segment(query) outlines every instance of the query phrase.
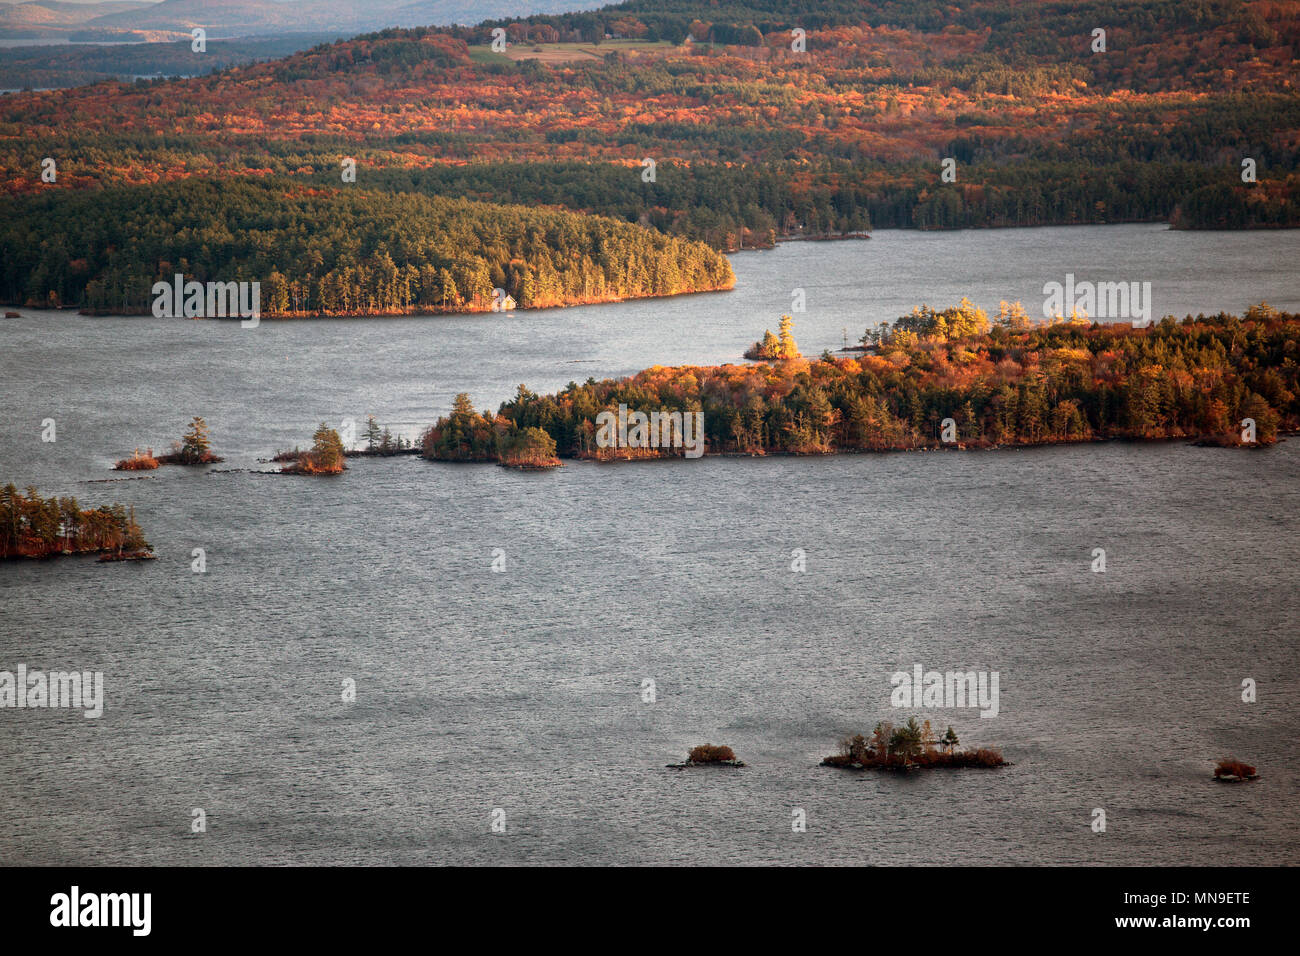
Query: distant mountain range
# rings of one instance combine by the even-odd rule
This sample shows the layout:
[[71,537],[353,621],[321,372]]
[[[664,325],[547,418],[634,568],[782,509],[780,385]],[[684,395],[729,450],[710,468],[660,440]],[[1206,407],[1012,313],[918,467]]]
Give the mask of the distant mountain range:
[[111,0],[101,3],[75,3],[58,0],[40,0],[42,2],[0,3],[0,29],[55,29],[82,26],[92,19],[124,13],[138,12],[155,5],[145,0]]
[[34,0],[21,3],[0,3],[0,39],[145,40],[175,38],[166,34],[189,33],[194,27],[203,27],[210,37],[245,37],[308,32],[360,33],[395,27],[478,23],[486,19],[542,13],[557,13],[598,8],[599,0],[429,0],[211,0],[164,0],[154,3],[137,0],[108,0],[102,3],[76,3],[63,0]]

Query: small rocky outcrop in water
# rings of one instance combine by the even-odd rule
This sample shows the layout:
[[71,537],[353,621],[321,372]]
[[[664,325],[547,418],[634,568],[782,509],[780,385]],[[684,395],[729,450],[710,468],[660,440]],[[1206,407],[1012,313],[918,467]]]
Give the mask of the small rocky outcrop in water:
[[153,470],[158,468],[161,463],[154,457],[152,448],[143,452],[137,447],[130,457],[119,461],[114,465],[114,470],[130,471],[145,470]]
[[1214,773],[1214,780],[1221,782],[1242,782],[1257,779],[1258,775],[1255,767],[1233,759],[1227,759],[1219,762]]
[[668,764],[668,768],[679,769],[691,767],[710,766],[745,767],[746,765],[736,757],[733,750],[728,746],[717,746],[709,744],[695,746],[689,753],[686,762],[679,764]]
[[156,560],[156,555],[149,550],[136,550],[127,552],[105,554],[97,560],[101,563],[129,561],[135,561]]

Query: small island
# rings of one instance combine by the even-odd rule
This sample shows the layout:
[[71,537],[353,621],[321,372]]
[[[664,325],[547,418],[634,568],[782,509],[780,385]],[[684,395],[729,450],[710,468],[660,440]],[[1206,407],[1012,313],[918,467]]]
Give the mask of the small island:
[[1227,759],[1219,762],[1214,773],[1214,779],[1219,782],[1232,783],[1258,779],[1258,774],[1255,767],[1233,759]]
[[694,747],[689,753],[685,762],[678,764],[670,764],[666,766],[671,769],[681,769],[706,766],[745,767],[747,765],[738,759],[731,747],[705,744]]
[[273,457],[272,461],[289,463],[280,469],[279,474],[308,475],[337,475],[346,469],[344,446],[336,430],[330,428],[322,421],[313,436],[313,447],[308,451],[300,451],[296,448],[289,452],[281,452]]
[[904,725],[897,727],[886,721],[878,723],[869,739],[860,734],[842,739],[839,753],[826,757],[820,765],[846,769],[904,771],[924,769],[955,768],[992,769],[1010,765],[996,748],[958,749],[959,737],[950,725],[941,739],[934,736],[929,719],[920,724],[915,717],[910,717]]
[[113,470],[126,471],[133,471],[154,470],[160,467],[160,463],[153,453],[154,449],[150,448],[143,452],[137,447],[129,458],[119,460],[114,466]]
[[152,546],[145,540],[135,517],[134,509],[115,504],[88,510],[82,508],[76,498],[42,498],[35,487],[28,487],[25,495],[11,483],[0,490],[0,560],[48,558],[61,555],[102,554],[100,561],[153,560]]
[[746,359],[761,361],[775,361],[802,357],[792,334],[793,319],[789,314],[783,314],[780,319],[779,332],[776,336],[770,330],[765,330],[763,339],[755,343],[743,353]]
[[143,452],[137,447],[129,458],[119,460],[114,466],[114,470],[131,471],[156,469],[162,464],[193,466],[221,463],[224,459],[212,453],[207,424],[203,418],[196,416],[192,419],[190,427],[181,440],[172,442],[171,451],[166,455],[154,456],[152,447]]

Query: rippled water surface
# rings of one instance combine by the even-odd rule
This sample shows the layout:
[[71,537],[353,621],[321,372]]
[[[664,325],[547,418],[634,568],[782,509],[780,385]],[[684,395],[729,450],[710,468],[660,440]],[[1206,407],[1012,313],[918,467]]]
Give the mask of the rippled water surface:
[[[412,436],[463,391],[493,407],[522,382],[539,391],[661,363],[732,361],[806,287],[810,310],[795,325],[803,351],[815,353],[921,302],[1039,300],[1042,282],[1116,269],[1153,283],[1158,312],[1238,310],[1259,299],[1298,310],[1297,233],[1187,234],[1142,226],[931,234],[881,233],[869,242],[795,245],[734,257],[740,284],[734,293],[507,316],[237,324],[29,312],[0,324],[0,479],[83,500],[133,503],[160,560],[140,565],[99,565],[90,559],[0,565],[0,665],[103,670],[107,703],[98,721],[68,711],[0,710],[0,863],[1174,863],[1299,863],[1297,757],[1300,440],[1253,453],[1164,444],[799,459],[717,459],[604,466],[579,462],[545,475],[401,459],[356,461],[336,480],[163,469],[145,480],[90,484],[136,444],[163,448],[193,413],[206,415],[228,468],[251,469],[271,450],[307,441],[315,423],[371,414]],[[915,665],[1000,672],[1000,716],[945,709],[924,714],[972,744],[1001,745],[1014,766],[1000,771],[861,776],[816,766],[842,736],[891,718],[889,673]],[[743,770],[669,772],[693,743],[728,743],[751,765]],[[1212,783],[1213,762],[1231,754],[1260,766],[1262,780],[1239,787]],[[1089,573],[1094,547],[1107,549],[1107,573]],[[1244,677],[1258,681],[1258,703],[1239,701]],[[208,832],[190,833],[192,808],[207,811]],[[1090,832],[1093,808],[1107,810],[1107,833]],[[506,834],[488,832],[493,808],[505,810]],[[44,418],[57,420],[57,442],[39,442]],[[791,833],[792,809],[807,811],[807,833]],[[191,573],[191,549],[202,547],[208,572]],[[806,550],[807,572],[789,571],[793,549]],[[356,680],[357,703],[340,701],[343,680]],[[495,548],[505,549],[506,574],[489,571]],[[657,701],[642,702],[643,680],[655,680]]]

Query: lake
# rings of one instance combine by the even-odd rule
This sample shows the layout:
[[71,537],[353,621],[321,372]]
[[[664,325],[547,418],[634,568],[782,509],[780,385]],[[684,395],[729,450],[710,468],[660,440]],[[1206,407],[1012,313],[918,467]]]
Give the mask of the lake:
[[[733,256],[738,289],[727,293],[510,315],[264,322],[261,326],[33,311],[0,323],[0,480],[94,502],[133,504],[159,561],[99,566],[92,557],[0,565],[0,666],[103,671],[105,715],[87,720],[77,711],[0,709],[0,864],[449,863],[1297,864],[1297,753],[1300,440],[1259,452],[1121,443],[1001,451],[611,464],[573,463],[548,474],[400,459],[356,461],[336,480],[163,468],[147,479],[93,484],[136,445],[163,450],[195,413],[206,417],[225,468],[254,468],[274,450],[308,443],[315,424],[371,415],[413,437],[464,391],[491,408],[524,383],[537,392],[659,364],[731,362],[806,289],[794,335],[809,355],[919,305],[1019,299],[1036,314],[1045,282],[1076,278],[1151,281],[1157,314],[1243,309],[1259,300],[1300,311],[1300,232],[1182,233],[1146,225],[932,233],[880,232],[869,242],[799,243]],[[864,776],[816,766],[842,736],[914,714],[956,729],[965,745],[1001,746],[1012,768]],[[1000,672],[1000,713],[890,708],[890,673],[913,668]],[[703,742],[732,745],[747,769],[665,770]],[[1259,766],[1262,780],[1237,787],[1211,782],[1213,763],[1230,755]],[[1258,702],[1241,702],[1242,679],[1258,682]],[[1089,571],[1096,547],[1107,550],[1107,573]],[[206,811],[207,833],[191,833],[193,808]],[[1106,810],[1107,833],[1091,832],[1093,809]],[[205,549],[206,573],[191,571],[193,548]],[[793,810],[805,811],[808,832],[791,832]],[[39,440],[45,418],[57,423],[55,443]],[[491,833],[493,809],[504,810],[506,833]],[[790,571],[795,548],[806,553],[806,572]]]

